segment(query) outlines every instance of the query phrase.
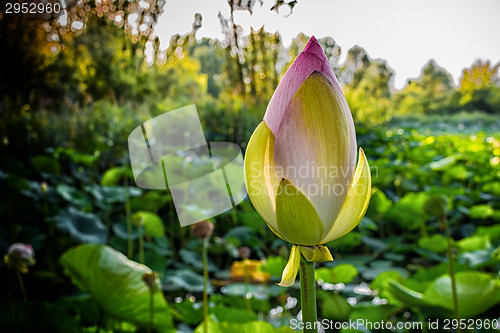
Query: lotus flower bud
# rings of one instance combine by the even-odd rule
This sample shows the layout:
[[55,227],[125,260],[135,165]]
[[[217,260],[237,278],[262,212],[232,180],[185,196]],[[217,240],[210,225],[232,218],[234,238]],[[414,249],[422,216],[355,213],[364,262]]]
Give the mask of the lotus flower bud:
[[371,177],[368,163],[362,149],[360,149],[358,163],[355,170],[357,150],[355,131],[351,113],[336,77],[318,41],[313,36],[303,51],[289,68],[272,96],[263,120],[254,132],[248,144],[245,159],[245,179],[249,196],[257,211],[275,234],[290,243],[305,246],[314,246],[332,241],[344,235],[357,226],[367,209],[371,191]]
[[154,293],[158,288],[158,284],[157,279],[158,279],[158,275],[156,272],[152,272],[150,273],[145,273],[142,277],[143,282],[145,283],[150,291]]
[[251,249],[249,247],[245,246],[243,246],[238,249],[239,256],[244,259],[248,259],[250,257],[251,253]]
[[263,120],[255,130],[248,144],[244,164],[245,181],[250,199],[256,210],[274,233],[284,240],[294,244],[280,284],[286,287],[294,283],[301,254],[309,261],[333,261],[330,251],[323,245],[344,235],[357,226],[367,210],[371,193],[371,179],[369,165],[361,147],[356,168],[357,147],[354,125],[351,113],[336,77],[318,41],[313,36],[303,51],[289,68],[272,96]]
[[28,244],[18,243],[13,243],[8,249],[8,253],[4,257],[4,261],[8,267],[13,267],[18,271],[24,274],[28,272],[28,266],[33,266],[35,263],[34,251],[32,246]]
[[210,237],[214,230],[214,226],[211,221],[206,220],[208,221],[204,221],[193,224],[190,228],[191,233],[200,239],[206,239]]

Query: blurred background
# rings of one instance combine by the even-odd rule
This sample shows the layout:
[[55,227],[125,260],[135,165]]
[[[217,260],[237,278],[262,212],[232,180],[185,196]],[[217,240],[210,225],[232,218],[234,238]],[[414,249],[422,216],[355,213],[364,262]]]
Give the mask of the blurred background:
[[[460,318],[498,319],[500,287],[500,84],[499,3],[495,1],[340,1],[232,0],[226,1],[82,0],[69,1],[66,14],[48,19],[0,11],[0,253],[7,256],[0,267],[0,324],[8,331],[27,331],[41,327],[57,332],[146,330],[144,313],[127,308],[117,314],[106,309],[140,299],[127,286],[113,297],[81,276],[84,269],[91,276],[107,276],[113,282],[114,266],[88,266],[94,262],[85,253],[69,267],[61,257],[77,244],[103,244],[158,272],[167,304],[164,316],[171,319],[154,327],[159,331],[192,332],[201,322],[200,298],[202,287],[201,240],[179,225],[169,192],[140,190],[133,181],[127,148],[127,135],[143,122],[168,111],[191,104],[197,105],[207,141],[236,142],[243,150],[262,117],[279,80],[313,34],[319,40],[341,84],[356,123],[358,145],[363,147],[373,170],[372,198],[367,215],[356,230],[329,245],[337,260],[319,268],[319,316],[340,322],[360,318],[398,322],[455,317],[449,285],[449,257],[455,264],[459,292]],[[230,333],[235,321],[255,332],[275,331],[274,327],[287,326],[300,310],[297,288],[279,288],[271,282],[278,282],[290,248],[271,233],[247,199],[234,210],[213,219],[215,230],[208,247],[209,259],[211,316]],[[8,246],[16,242],[32,245],[36,262],[21,260],[25,265],[14,265]],[[250,326],[258,320],[269,322],[269,326]]]

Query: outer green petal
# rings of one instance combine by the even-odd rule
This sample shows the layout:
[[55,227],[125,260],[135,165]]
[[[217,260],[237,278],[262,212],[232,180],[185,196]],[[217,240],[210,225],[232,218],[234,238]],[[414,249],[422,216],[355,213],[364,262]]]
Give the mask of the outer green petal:
[[342,207],[350,187],[354,172],[356,160],[356,140],[352,117],[343,94],[338,84],[331,82],[323,73],[315,72],[306,79],[292,99],[283,117],[276,139],[274,156],[275,170],[283,173],[281,177],[288,179],[303,192],[315,208],[324,225],[325,232],[324,237],[335,221]]
[[[273,174],[273,158],[274,136],[265,122],[261,122],[252,135],[248,144],[245,156],[244,166],[245,182],[250,199],[256,210],[269,226],[276,231],[278,228],[276,223],[275,204],[272,176]],[[277,190],[277,184],[274,186]],[[274,182],[278,184],[278,180]]]
[[283,271],[281,280],[278,284],[279,286],[286,287],[292,286],[295,283],[296,277],[300,263],[300,252],[295,244],[291,249],[290,256],[288,262]]
[[318,245],[318,246],[311,247],[307,246],[299,246],[300,251],[301,253],[307,261],[312,262],[322,262],[333,261],[333,258],[330,251],[326,246],[322,245]]
[[276,212],[278,231],[289,243],[300,245],[318,245],[323,233],[323,225],[315,209],[307,198],[288,180],[282,179],[279,185],[276,201]]
[[360,147],[359,152],[359,159],[358,163],[351,187],[341,211],[333,227],[321,242],[321,244],[326,243],[341,237],[346,234],[357,226],[365,214],[368,207],[371,195],[371,176],[368,162],[362,149]]

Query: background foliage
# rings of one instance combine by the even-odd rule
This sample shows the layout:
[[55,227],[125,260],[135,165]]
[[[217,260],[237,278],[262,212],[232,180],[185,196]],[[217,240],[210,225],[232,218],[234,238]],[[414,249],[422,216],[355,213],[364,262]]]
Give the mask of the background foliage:
[[[195,38],[203,17],[195,15],[192,31],[173,36],[167,49],[161,50],[152,29],[165,6],[161,1],[148,1],[149,6],[141,6],[135,1],[83,1],[73,6],[66,22],[55,20],[33,24],[24,16],[8,16],[0,12],[0,46],[0,65],[4,74],[0,76],[0,215],[0,252],[6,253],[9,245],[17,241],[34,245],[37,263],[22,277],[28,301],[24,301],[15,273],[5,265],[0,266],[0,325],[10,331],[48,330],[55,332],[78,332],[98,329],[121,332],[147,329],[147,288],[138,277],[152,270],[158,272],[161,291],[155,294],[155,331],[200,332],[202,283],[201,242],[178,224],[170,193],[135,188],[125,142],[132,129],[148,119],[181,106],[196,103],[208,141],[236,142],[244,149],[253,130],[262,119],[267,104],[282,75],[310,38],[301,33],[285,48],[279,34],[259,28],[244,36],[233,15],[236,10],[251,10],[256,3],[229,1],[230,17],[219,16],[225,40]],[[341,48],[331,36],[319,40],[342,85],[357,126],[358,144],[364,148],[372,167],[373,187],[369,211],[357,230],[330,244],[337,260],[317,268],[319,317],[339,321],[362,318],[374,321],[420,321],[453,316],[448,273],[447,243],[443,217],[449,222],[457,275],[461,318],[498,318],[500,251],[500,107],[499,64],[478,60],[464,70],[457,87],[449,74],[432,59],[424,66],[420,76],[398,91],[392,87],[393,72],[385,60],[371,58],[359,45],[348,50],[345,63],[339,63]],[[232,332],[236,329],[251,332],[289,331],[288,324],[299,312],[298,287],[276,287],[290,247],[270,233],[247,199],[237,209],[215,218],[215,231],[209,243],[210,303],[210,329],[214,332]],[[295,1],[277,1],[272,11],[284,6],[293,8]]]

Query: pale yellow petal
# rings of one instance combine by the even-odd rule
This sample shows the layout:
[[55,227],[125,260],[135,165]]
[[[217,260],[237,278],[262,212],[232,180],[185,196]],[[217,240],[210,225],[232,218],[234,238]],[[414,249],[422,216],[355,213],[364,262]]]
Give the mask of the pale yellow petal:
[[369,204],[371,193],[371,176],[368,162],[362,149],[360,147],[359,152],[359,159],[358,163],[351,187],[339,215],[332,228],[321,242],[323,244],[341,237],[346,234],[357,226],[366,212]]
[[296,245],[293,245],[291,249],[290,256],[288,262],[283,271],[281,280],[278,284],[279,286],[286,287],[292,286],[295,283],[296,277],[300,263],[300,258],[301,254]]
[[250,200],[259,214],[269,226],[276,230],[278,229],[276,221],[275,206],[275,192],[278,186],[278,181],[275,181],[275,189],[273,192],[273,150],[275,139],[267,124],[263,121],[257,127],[249,141],[245,155],[244,165],[245,183]]

